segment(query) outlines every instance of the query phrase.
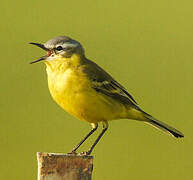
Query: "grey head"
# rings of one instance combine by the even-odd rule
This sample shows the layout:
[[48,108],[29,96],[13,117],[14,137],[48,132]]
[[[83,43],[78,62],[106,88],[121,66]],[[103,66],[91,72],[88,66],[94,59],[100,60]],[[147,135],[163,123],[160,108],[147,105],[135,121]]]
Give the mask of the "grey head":
[[48,59],[51,59],[56,55],[62,56],[67,58],[71,57],[74,53],[78,53],[79,54],[84,55],[84,50],[81,44],[77,41],[70,38],[66,36],[60,36],[56,37],[47,41],[47,42],[43,44],[35,43],[29,43],[35,45],[41,48],[46,51],[47,51],[47,55],[42,57],[39,59],[31,62],[31,64],[36,62]]
[[66,36],[59,36],[57,37],[56,37],[52,39],[49,40],[44,44],[45,48],[50,49],[56,49],[61,46],[64,50],[71,49],[73,49],[82,48],[81,44],[77,41],[70,38]]

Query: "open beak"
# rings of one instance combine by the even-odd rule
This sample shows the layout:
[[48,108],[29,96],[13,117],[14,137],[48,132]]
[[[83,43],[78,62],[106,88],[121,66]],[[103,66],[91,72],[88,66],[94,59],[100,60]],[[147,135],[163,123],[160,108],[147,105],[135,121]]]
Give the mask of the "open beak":
[[30,42],[29,44],[35,45],[41,48],[46,51],[50,50],[48,49],[42,44]]
[[[30,42],[29,44],[35,45],[48,52],[49,52],[49,49],[48,49],[42,44]],[[29,63],[31,64],[44,60],[49,56],[47,55],[44,56],[38,59],[31,62]]]
[[32,64],[46,59],[47,57],[48,56],[44,56],[36,60],[30,62],[30,64]]

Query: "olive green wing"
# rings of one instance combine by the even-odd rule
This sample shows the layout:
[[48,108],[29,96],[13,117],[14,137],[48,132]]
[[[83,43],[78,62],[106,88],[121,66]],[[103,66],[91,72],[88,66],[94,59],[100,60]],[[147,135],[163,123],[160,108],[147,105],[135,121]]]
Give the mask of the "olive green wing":
[[116,81],[106,72],[103,69],[93,62],[89,60],[88,59],[84,67],[84,71],[90,80],[91,80],[93,89],[94,89],[98,92],[113,98],[118,101],[125,105],[129,105],[133,106],[138,109],[137,103],[136,102],[133,97],[129,94],[125,88]]

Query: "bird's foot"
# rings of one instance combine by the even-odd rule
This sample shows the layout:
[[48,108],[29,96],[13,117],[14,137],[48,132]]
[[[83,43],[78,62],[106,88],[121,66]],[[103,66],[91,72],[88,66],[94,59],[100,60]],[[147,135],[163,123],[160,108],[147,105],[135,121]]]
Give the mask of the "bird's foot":
[[70,152],[66,154],[70,155],[77,155],[76,151],[74,151],[73,150]]
[[89,151],[85,151],[87,152],[82,152],[78,154],[82,156],[87,156],[91,154],[91,152]]

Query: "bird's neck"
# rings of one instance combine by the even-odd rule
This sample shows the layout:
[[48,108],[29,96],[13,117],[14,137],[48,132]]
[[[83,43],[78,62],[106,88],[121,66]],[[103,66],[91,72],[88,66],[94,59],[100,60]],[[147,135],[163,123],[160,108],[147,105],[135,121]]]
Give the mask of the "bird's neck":
[[84,55],[77,54],[73,54],[71,57],[67,58],[61,57],[54,60],[49,61],[45,61],[46,67],[47,65],[47,70],[53,72],[57,72],[55,71],[62,72],[63,72],[70,68],[76,68],[80,66],[84,61],[85,57]]

